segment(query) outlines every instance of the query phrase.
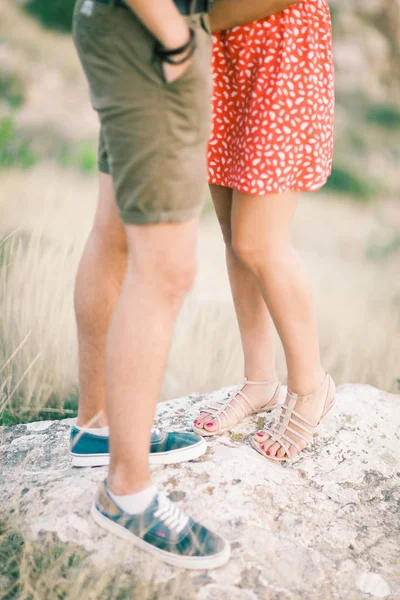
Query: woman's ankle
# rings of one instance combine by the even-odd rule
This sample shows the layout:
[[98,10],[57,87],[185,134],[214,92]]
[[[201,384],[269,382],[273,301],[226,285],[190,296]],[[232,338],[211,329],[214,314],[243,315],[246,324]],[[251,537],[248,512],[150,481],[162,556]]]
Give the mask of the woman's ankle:
[[245,378],[249,381],[271,383],[279,380],[276,370],[274,366],[266,369],[255,369],[246,367],[245,374]]
[[303,396],[311,394],[319,390],[325,379],[326,375],[325,369],[321,366],[320,368],[316,369],[312,372],[307,372],[309,373],[294,376],[288,375],[288,389],[290,392],[298,394],[299,396]]

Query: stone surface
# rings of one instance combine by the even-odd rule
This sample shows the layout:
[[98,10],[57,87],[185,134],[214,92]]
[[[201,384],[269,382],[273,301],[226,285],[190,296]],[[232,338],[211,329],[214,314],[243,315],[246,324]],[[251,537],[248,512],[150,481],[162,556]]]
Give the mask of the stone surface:
[[[149,557],[97,529],[87,516],[96,486],[105,476],[105,469],[82,470],[69,468],[68,455],[69,421],[22,425],[0,429],[0,506],[4,513],[12,507],[20,513],[30,535],[36,536],[45,531],[55,532],[61,540],[76,542],[93,553],[93,560],[100,565],[114,561],[128,561],[154,582],[174,581],[180,588],[184,586],[199,600],[254,600],[335,599],[400,598],[399,550],[400,478],[399,450],[400,396],[387,394],[368,386],[349,385],[339,388],[337,405],[321,426],[313,444],[295,464],[284,466],[268,462],[249,447],[248,436],[263,425],[268,416],[260,415],[237,427],[234,432],[210,440],[207,454],[195,462],[153,469],[156,483],[190,513],[215,528],[232,542],[233,558],[229,565],[220,570],[206,573],[176,571],[164,565],[155,566]],[[207,399],[201,394],[160,405],[157,420],[161,427],[185,429]]]

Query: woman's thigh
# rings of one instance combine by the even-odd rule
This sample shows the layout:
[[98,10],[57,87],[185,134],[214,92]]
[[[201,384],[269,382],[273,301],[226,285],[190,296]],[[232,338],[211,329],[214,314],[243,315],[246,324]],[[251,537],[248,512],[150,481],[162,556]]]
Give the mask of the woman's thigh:
[[249,195],[233,190],[231,215],[232,235],[232,243],[239,251],[249,249],[247,250],[269,249],[273,252],[289,244],[291,228],[296,211],[299,193],[293,192],[288,192],[280,194],[271,194],[264,196]]
[[233,190],[230,188],[212,184],[209,187],[216,213],[225,241],[231,243],[231,220],[233,197]]

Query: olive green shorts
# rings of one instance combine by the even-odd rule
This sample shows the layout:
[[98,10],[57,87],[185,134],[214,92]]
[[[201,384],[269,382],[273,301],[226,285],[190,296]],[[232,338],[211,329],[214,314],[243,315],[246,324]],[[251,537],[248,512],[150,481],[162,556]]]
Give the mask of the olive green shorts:
[[172,83],[165,83],[162,65],[154,53],[156,39],[134,14],[128,9],[86,0],[78,0],[75,8],[73,33],[76,46],[89,83],[92,103],[100,118],[99,170],[112,175],[119,210],[122,221],[129,224],[143,224],[186,221],[196,217],[202,209],[207,180],[206,148],[210,133],[211,111],[211,37],[207,29],[206,17],[200,14],[187,17],[197,36],[197,48],[190,66],[180,78]]

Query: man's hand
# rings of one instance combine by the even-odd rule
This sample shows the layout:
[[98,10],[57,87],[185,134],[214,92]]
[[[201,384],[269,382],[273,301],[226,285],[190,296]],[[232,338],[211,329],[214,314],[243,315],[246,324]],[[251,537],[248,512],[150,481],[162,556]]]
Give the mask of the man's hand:
[[192,60],[191,58],[184,63],[180,65],[173,65],[166,63],[163,64],[163,68],[165,80],[167,83],[171,83],[176,80],[183,76],[186,71],[189,67]]
[[[130,7],[163,46],[168,49],[175,49],[183,46],[190,40],[190,30],[184,18],[181,14],[172,0],[126,0]],[[191,61],[190,59],[181,65],[173,65],[165,63],[163,66],[165,79],[169,83],[181,77],[189,66]]]
[[188,25],[172,0],[126,0],[127,3],[144,24],[153,34],[158,41],[166,48],[171,49],[180,47],[187,43],[190,37],[190,33]]
[[225,30],[230,28],[266,18],[291,6],[298,3],[300,0],[214,0],[210,13],[210,17],[211,29],[213,33]]

